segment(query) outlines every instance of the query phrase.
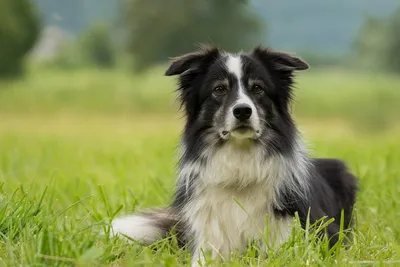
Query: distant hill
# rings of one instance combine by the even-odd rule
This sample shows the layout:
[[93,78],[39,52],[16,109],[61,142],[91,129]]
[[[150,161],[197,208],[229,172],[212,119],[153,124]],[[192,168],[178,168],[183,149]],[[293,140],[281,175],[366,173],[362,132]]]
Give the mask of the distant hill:
[[349,51],[352,42],[359,29],[367,15],[382,17],[389,15],[393,10],[400,6],[400,0],[302,0],[298,1],[294,0],[252,0],[253,4],[268,24],[268,43],[273,46],[294,51],[305,51],[310,52],[340,55]]
[[[280,49],[297,52],[306,52],[321,53],[329,55],[343,55],[350,50],[351,44],[366,15],[386,16],[400,4],[400,0],[278,0],[253,0],[252,4],[268,24],[265,40],[267,44]],[[90,25],[101,22],[115,22],[118,18],[118,0],[33,0],[38,6],[43,18],[44,25],[54,25],[59,26],[73,33],[78,33],[83,31]]]

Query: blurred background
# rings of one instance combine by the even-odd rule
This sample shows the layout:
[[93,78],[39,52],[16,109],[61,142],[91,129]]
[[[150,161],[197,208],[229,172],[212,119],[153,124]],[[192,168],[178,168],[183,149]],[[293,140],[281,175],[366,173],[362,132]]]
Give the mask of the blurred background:
[[[235,0],[119,0],[0,0],[0,118],[3,129],[18,128],[30,121],[35,121],[29,131],[37,131],[49,126],[81,125],[86,127],[90,121],[103,129],[107,122],[121,121],[114,129],[135,126],[134,119],[147,117],[149,122],[154,121],[156,126],[176,120],[177,103],[173,92],[175,80],[162,76],[169,58],[194,50],[199,43],[211,43],[230,51],[245,50],[261,44],[302,56],[311,66],[310,71],[298,75],[294,108],[295,115],[309,127],[332,130],[359,131],[370,133],[392,130],[398,126],[400,113],[400,7],[398,0],[351,0],[324,1],[316,0],[291,1]],[[65,127],[77,131],[79,127]]]
[[260,44],[301,56],[312,66],[308,71],[297,73],[293,111],[299,126],[310,146],[313,156],[342,158],[361,180],[357,208],[357,227],[359,231],[355,247],[340,253],[339,259],[328,256],[324,262],[318,260],[327,249],[310,249],[309,245],[293,247],[270,258],[277,259],[269,266],[338,265],[374,264],[381,260],[399,264],[400,244],[400,11],[400,0],[278,0],[0,0],[0,266],[178,266],[191,256],[181,253],[177,260],[167,247],[155,256],[152,250],[110,241],[107,235],[100,239],[97,228],[113,218],[142,208],[170,203],[176,177],[176,149],[183,121],[175,93],[176,78],[163,76],[170,58],[197,49],[199,43],[211,43],[229,51],[248,50]]

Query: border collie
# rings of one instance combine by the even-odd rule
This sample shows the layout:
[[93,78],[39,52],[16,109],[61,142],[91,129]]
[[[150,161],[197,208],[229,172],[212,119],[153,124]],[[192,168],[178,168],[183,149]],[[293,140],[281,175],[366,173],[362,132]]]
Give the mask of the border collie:
[[250,52],[230,53],[211,47],[203,47],[198,51],[174,58],[165,75],[179,75],[179,97],[186,116],[186,122],[181,140],[182,152],[179,164],[179,172],[174,199],[169,207],[115,219],[112,224],[113,234],[122,234],[143,244],[148,245],[163,238],[174,228],[180,241],[192,250],[192,267],[206,262],[203,252],[211,252],[213,258],[220,256],[228,259],[231,252],[243,252],[247,247],[249,241],[259,241],[263,252],[271,245],[276,246],[288,240],[296,213],[303,227],[322,218],[334,218],[334,222],[328,225],[325,232],[331,246],[337,243],[342,213],[345,229],[351,228],[352,211],[357,191],[357,178],[350,173],[346,165],[340,160],[311,158],[301,138],[290,113],[290,107],[292,96],[293,72],[308,69],[308,64],[298,57],[259,46]]

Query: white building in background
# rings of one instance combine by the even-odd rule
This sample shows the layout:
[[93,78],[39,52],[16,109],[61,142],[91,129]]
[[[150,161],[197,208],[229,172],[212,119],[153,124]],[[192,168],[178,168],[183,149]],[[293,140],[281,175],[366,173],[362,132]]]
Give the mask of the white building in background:
[[58,55],[62,50],[64,48],[74,42],[74,36],[68,32],[56,26],[46,26],[41,32],[37,42],[31,52],[31,58],[35,61],[47,61],[52,59]]

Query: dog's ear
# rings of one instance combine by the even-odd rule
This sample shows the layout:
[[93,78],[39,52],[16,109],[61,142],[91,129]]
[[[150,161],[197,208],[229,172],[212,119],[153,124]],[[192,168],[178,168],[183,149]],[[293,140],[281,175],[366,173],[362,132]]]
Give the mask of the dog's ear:
[[306,70],[310,67],[305,61],[293,55],[287,53],[275,51],[269,48],[265,48],[260,46],[255,48],[252,55],[259,59],[264,64],[271,67],[276,71],[283,71],[290,72],[295,71]]
[[214,59],[219,55],[219,50],[214,47],[202,45],[198,51],[190,53],[174,58],[165,73],[166,76],[179,75],[189,70],[193,70],[201,66],[201,65]]

